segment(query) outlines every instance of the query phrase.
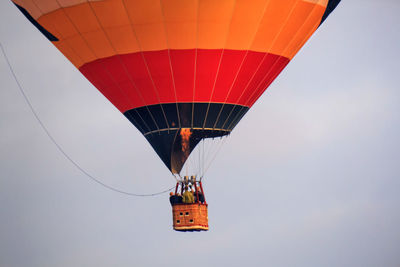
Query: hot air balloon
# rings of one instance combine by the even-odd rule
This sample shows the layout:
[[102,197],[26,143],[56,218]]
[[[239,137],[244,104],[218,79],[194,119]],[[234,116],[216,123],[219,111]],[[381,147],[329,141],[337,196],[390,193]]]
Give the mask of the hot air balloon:
[[[175,193],[184,192],[184,186],[193,185],[194,195],[204,194],[201,182],[205,170],[204,165],[209,158],[205,146],[212,150],[216,146],[207,144],[213,140],[218,141],[230,134],[241,119],[290,61],[314,32],[335,8],[341,0],[12,0],[17,7],[71,62],[144,136],[170,171],[180,178]],[[207,203],[198,201],[193,204],[173,205],[174,230],[208,230]],[[191,163],[198,170],[183,171]]]

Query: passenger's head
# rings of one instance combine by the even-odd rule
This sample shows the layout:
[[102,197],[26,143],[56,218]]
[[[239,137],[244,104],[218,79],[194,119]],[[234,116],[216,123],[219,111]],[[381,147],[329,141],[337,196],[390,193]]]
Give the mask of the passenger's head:
[[170,196],[173,196],[175,194],[172,192],[170,192]]

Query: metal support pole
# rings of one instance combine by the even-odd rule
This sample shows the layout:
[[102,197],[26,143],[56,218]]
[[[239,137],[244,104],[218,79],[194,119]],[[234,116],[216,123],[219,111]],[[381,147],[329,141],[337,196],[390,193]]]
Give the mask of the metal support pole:
[[178,190],[179,184],[179,182],[177,182],[175,190],[175,195],[176,195]]

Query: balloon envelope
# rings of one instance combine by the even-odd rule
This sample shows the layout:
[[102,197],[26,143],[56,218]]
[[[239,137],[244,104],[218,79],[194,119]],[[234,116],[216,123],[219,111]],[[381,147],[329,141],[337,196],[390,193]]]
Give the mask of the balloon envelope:
[[146,138],[172,173],[179,173],[194,147],[203,139],[228,135],[244,115],[284,68],[341,0],[103,0],[12,0],[21,11],[80,71],[87,79],[129,119]]

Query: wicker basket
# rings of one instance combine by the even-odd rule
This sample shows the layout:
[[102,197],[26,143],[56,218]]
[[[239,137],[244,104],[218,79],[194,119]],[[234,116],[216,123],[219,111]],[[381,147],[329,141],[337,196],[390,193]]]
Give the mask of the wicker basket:
[[174,230],[179,231],[206,231],[209,229],[208,224],[208,211],[207,209],[208,205],[204,203],[199,203],[187,204],[184,203],[180,204],[176,204],[172,206],[173,220],[173,226]]

